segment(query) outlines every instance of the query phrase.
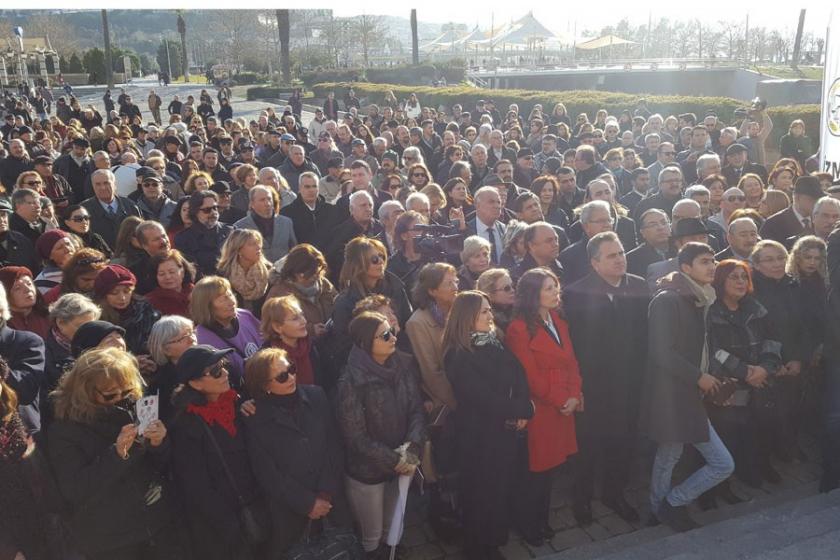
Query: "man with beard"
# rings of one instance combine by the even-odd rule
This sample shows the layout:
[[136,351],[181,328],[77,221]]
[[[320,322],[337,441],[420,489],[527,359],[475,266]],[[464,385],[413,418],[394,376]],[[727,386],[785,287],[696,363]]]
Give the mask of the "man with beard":
[[174,241],[175,247],[181,251],[187,259],[196,264],[201,275],[213,275],[217,273],[216,266],[221,253],[221,248],[227,238],[233,230],[233,226],[219,222],[219,216],[218,195],[212,191],[199,191],[192,195],[189,202],[190,214],[193,225],[187,229],[177,234]]

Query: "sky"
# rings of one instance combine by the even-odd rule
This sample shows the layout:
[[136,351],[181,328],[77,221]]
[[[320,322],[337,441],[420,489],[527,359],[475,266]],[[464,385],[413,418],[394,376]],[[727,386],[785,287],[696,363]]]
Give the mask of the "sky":
[[[489,29],[492,21],[498,26],[508,21],[520,18],[530,10],[547,27],[559,35],[571,36],[577,22],[578,35],[585,28],[596,30],[627,17],[635,25],[646,23],[650,14],[655,20],[661,17],[685,20],[695,19],[705,23],[713,23],[723,19],[744,21],[749,12],[750,26],[763,26],[795,32],[800,9],[807,8],[805,30],[822,36],[831,15],[831,6],[835,3],[834,17],[835,25],[840,29],[840,3],[835,0],[802,0],[795,4],[774,0],[680,0],[640,2],[633,0],[611,0],[581,1],[545,0],[521,3],[509,0],[429,0],[404,2],[387,0],[314,0],[304,3],[270,0],[193,0],[140,0],[136,4],[137,8],[152,9],[291,8],[332,8],[337,16],[350,16],[364,13],[408,17],[412,7],[417,7],[419,21],[431,23],[461,22],[471,28],[477,25],[482,29]],[[74,9],[101,9],[101,0],[73,0]],[[38,9],[67,8],[67,0],[40,0]],[[120,3],[119,8],[133,8],[135,3]]]

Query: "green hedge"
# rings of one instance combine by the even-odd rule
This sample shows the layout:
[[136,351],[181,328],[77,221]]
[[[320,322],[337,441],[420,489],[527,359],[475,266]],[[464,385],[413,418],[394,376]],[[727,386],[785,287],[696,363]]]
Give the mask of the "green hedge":
[[380,68],[358,68],[327,70],[304,72],[300,76],[302,81],[309,87],[322,82],[362,82],[378,84],[426,85],[443,77],[450,84],[458,84],[466,79],[466,69],[462,61],[454,61],[453,63],[440,65],[427,64],[413,65],[402,65]]
[[272,99],[281,98],[289,96],[293,93],[293,88],[289,87],[255,86],[246,90],[246,99],[250,101],[264,99]]
[[268,78],[266,75],[253,72],[244,71],[232,77],[233,81],[238,85],[247,85],[259,83],[266,82]]
[[[639,99],[645,98],[651,111],[660,113],[664,116],[693,112],[700,118],[709,110],[714,110],[724,122],[732,122],[734,110],[747,105],[741,100],[723,97],[660,96],[586,90],[562,91],[547,91],[500,89],[485,89],[462,86],[440,88],[419,86],[415,87],[393,84],[353,83],[353,87],[358,97],[367,103],[381,103],[387,91],[392,91],[398,99],[407,98],[410,93],[416,93],[421,104],[437,108],[442,105],[448,109],[455,103],[459,103],[467,110],[472,110],[479,99],[493,99],[502,116],[510,103],[518,103],[521,114],[527,115],[535,104],[542,103],[544,110],[551,112],[555,103],[564,103],[571,116],[586,112],[593,121],[598,109],[606,109],[610,114],[617,115],[623,110],[634,110]],[[770,107],[768,112],[775,125],[770,141],[778,143],[779,138],[787,132],[790,122],[798,118],[803,119],[806,125],[807,134],[817,143],[819,138],[819,104]],[[316,84],[312,89],[316,98],[325,98],[328,91],[335,91],[337,99],[341,99],[351,84],[338,82]]]

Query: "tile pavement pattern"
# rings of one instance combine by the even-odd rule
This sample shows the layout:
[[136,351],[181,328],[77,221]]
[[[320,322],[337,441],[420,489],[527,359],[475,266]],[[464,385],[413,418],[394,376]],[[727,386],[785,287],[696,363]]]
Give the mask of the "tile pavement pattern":
[[[626,522],[596,500],[592,503],[594,522],[589,527],[579,528],[572,515],[569,489],[573,482],[570,475],[561,468],[554,483],[550,524],[557,532],[553,539],[540,548],[531,547],[512,530],[508,543],[501,550],[507,560],[526,560],[541,558],[548,560],[596,558],[603,552],[620,552],[643,542],[660,539],[673,534],[667,527],[646,528],[644,524],[648,516],[648,478],[653,454],[647,453],[645,459],[637,460],[630,487],[625,494],[629,502],[638,508],[642,521],[632,524]],[[809,459],[805,462],[773,463],[783,478],[781,483],[773,485],[765,483],[762,489],[753,489],[733,479],[732,488],[740,496],[748,499],[748,503],[730,506],[720,502],[718,509],[703,513],[694,505],[692,510],[698,520],[704,524],[744,515],[815,494],[821,471],[816,441],[803,437],[802,446]],[[464,558],[459,543],[449,544],[438,540],[425,518],[425,499],[412,490],[409,500],[402,546],[406,549],[406,560],[460,560]],[[676,471],[675,480],[684,479],[685,467],[682,461]],[[836,523],[840,529],[840,515]]]

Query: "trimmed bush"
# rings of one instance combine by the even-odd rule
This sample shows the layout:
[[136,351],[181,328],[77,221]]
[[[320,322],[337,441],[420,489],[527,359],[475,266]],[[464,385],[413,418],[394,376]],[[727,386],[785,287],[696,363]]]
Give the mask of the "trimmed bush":
[[246,90],[246,99],[250,101],[264,99],[272,99],[281,98],[289,96],[293,93],[293,88],[289,87],[256,86]]
[[465,80],[466,74],[466,68],[463,61],[452,61],[452,63],[445,65],[421,64],[416,66],[412,65],[402,65],[378,68],[329,69],[320,71],[306,72],[301,73],[301,80],[309,87],[322,82],[350,82],[387,83],[407,85],[427,85],[443,77],[448,84],[456,84]]
[[[312,88],[316,98],[325,98],[328,91],[336,91],[336,99],[342,99],[345,92],[352,85],[358,97],[367,103],[381,103],[389,89],[399,99],[406,99],[411,92],[416,93],[422,105],[436,107],[443,106],[448,111],[453,104],[460,103],[464,110],[473,110],[478,99],[493,99],[503,118],[507,107],[513,103],[519,104],[520,114],[528,115],[535,104],[542,104],[544,111],[550,113],[556,103],[563,103],[573,120],[579,113],[587,113],[592,121],[598,109],[606,109],[610,114],[618,116],[623,110],[634,110],[639,99],[646,98],[649,109],[665,116],[691,112],[696,114],[700,121],[709,109],[715,111],[723,122],[734,122],[734,109],[745,107],[747,103],[733,98],[719,97],[665,96],[644,95],[588,90],[558,91],[517,90],[507,89],[485,89],[462,86],[440,88],[419,86],[415,87],[396,84],[346,83],[318,83]],[[772,107],[768,108],[768,113],[775,124],[770,141],[778,144],[779,138],[787,132],[790,122],[798,118],[804,120],[807,134],[817,143],[819,138],[819,105],[809,104]]]
[[232,77],[233,81],[235,81],[237,85],[247,85],[259,83],[267,81],[267,76],[253,72],[244,71]]

